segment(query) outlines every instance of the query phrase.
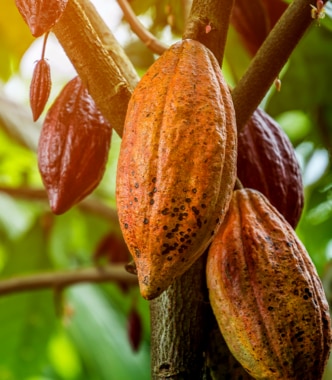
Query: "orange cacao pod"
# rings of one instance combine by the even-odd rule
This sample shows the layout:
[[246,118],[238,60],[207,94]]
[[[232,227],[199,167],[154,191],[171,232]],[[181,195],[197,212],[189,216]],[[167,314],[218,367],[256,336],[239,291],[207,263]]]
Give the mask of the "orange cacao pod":
[[207,264],[207,280],[211,305],[224,338],[234,356],[252,377],[262,380],[293,380],[297,379],[320,380],[330,351],[331,339],[331,326],[328,306],[320,280],[308,254],[292,228],[282,216],[261,193],[250,189],[242,189],[235,191],[226,217],[209,249]]
[[136,264],[141,293],[147,300],[156,297],[172,283],[174,279],[184,273],[203,252],[221,223],[227,210],[236,176],[236,129],[233,105],[230,93],[221,73],[219,65],[211,52],[201,43],[191,40],[185,40],[175,44],[152,65],[138,84],[129,103],[124,129],[117,171],[117,203],[120,222],[124,237]]
[[38,164],[42,179],[47,192],[51,209],[56,214],[62,214],[76,204],[93,191],[102,179],[106,166],[112,131],[111,127],[101,114],[79,77],[74,77],[63,89],[47,113],[40,136],[38,148]]
[[262,109],[257,109],[242,131],[238,134],[238,150],[237,175],[244,187],[252,188],[257,190],[267,197],[272,204],[287,220],[291,224],[294,229],[299,221],[303,207],[304,199],[301,171],[292,145],[287,136],[276,122],[266,113]]

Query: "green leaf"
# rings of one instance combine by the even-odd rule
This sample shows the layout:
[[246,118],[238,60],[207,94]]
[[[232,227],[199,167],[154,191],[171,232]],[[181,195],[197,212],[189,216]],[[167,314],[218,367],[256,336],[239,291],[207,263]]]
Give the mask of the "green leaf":
[[111,300],[106,300],[100,291],[96,286],[86,285],[72,287],[68,292],[68,301],[75,311],[71,321],[68,324],[67,329],[72,341],[82,358],[89,374],[88,379],[105,380],[133,379],[138,380],[145,380],[149,378],[150,374],[149,352],[147,346],[143,345],[137,353],[132,352],[127,336],[126,321],[125,315],[120,313],[116,308],[111,307]]

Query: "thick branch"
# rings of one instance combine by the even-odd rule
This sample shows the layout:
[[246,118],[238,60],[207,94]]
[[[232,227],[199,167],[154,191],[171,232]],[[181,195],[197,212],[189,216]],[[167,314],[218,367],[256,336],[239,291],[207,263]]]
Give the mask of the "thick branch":
[[[233,4],[233,0],[222,0],[218,1],[212,0],[207,0],[194,1],[192,7],[187,23],[186,31],[183,36],[183,39],[188,38],[198,40],[206,46],[213,52],[220,64],[222,64],[228,29],[230,16]],[[211,31],[207,32],[206,26],[211,26]]]
[[[100,38],[103,33],[98,28],[98,34],[93,27],[81,5],[87,3],[87,0],[70,0],[64,13],[58,23],[54,26],[53,30],[81,78],[86,85],[91,95],[104,116],[108,119],[112,126],[121,137],[122,133],[127,106],[132,92],[133,86],[127,82],[128,76],[124,77],[120,69],[121,64],[114,61],[105,46]],[[90,5],[84,8],[91,13],[93,9]],[[107,36],[111,32],[107,30]]]
[[37,290],[49,288],[56,288],[60,289],[72,285],[85,282],[93,283],[97,283],[113,281],[130,285],[137,285],[137,277],[130,274],[124,269],[124,265],[114,265],[100,268],[87,268],[75,271],[57,272],[44,273],[18,277],[7,279],[0,281],[0,295],[6,295],[19,292]]
[[315,4],[315,1],[309,0],[294,0],[286,10],[265,41],[257,53],[247,71],[237,84],[233,91],[233,100],[236,114],[238,130],[240,131],[248,120],[254,111],[259,105],[291,54],[297,44],[312,21],[310,4]]

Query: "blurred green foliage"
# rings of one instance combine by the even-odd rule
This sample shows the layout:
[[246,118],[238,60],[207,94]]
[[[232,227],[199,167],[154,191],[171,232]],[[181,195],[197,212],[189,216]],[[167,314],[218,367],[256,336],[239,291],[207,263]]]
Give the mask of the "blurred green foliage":
[[[62,301],[56,300],[54,289],[0,296],[0,380],[145,380],[150,378],[149,341],[149,316],[148,303],[139,297],[137,287],[125,292],[116,284],[91,285],[86,284],[69,287],[62,294]],[[328,278],[331,271],[329,263],[332,256],[332,174],[331,163],[332,141],[332,52],[331,48],[332,20],[327,17],[308,31],[294,52],[281,76],[282,86],[280,93],[272,89],[263,104],[268,112],[279,122],[293,143],[302,169],[305,188],[305,207],[297,232],[311,256],[322,278]],[[53,216],[44,197],[38,195],[42,185],[38,171],[35,151],[14,134],[10,133],[6,117],[5,95],[0,97],[0,190],[6,188],[31,190],[23,193],[0,191],[0,279],[55,270],[71,270],[93,265],[92,255],[101,239],[111,231],[117,231],[117,225],[102,214],[78,206],[61,216]],[[33,40],[26,26],[15,10],[14,1],[6,1],[6,11],[0,13],[0,92],[6,94],[3,89],[16,76],[20,76],[19,65],[23,53]],[[131,4],[136,13],[151,20],[151,30],[161,39],[167,31],[175,40],[181,37],[190,1],[145,1],[133,0]],[[230,85],[234,86],[249,64],[251,59],[235,30],[230,28],[223,70]],[[107,169],[103,181],[92,196],[109,207],[115,207],[115,176],[120,140],[114,135]],[[128,337],[128,311],[135,301],[143,323],[143,338],[137,353],[132,351]],[[142,73],[151,63],[154,55],[128,35],[127,52]],[[30,121],[27,115],[25,125],[19,124],[17,129],[25,132]],[[27,104],[15,105],[26,112]],[[30,91],[26,82],[24,91]]]

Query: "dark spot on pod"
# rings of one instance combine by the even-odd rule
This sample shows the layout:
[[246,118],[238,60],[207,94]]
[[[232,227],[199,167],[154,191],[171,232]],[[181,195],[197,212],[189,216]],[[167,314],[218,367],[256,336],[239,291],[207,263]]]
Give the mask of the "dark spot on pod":
[[221,221],[220,220],[218,217],[216,220],[216,224],[217,224]]
[[168,256],[167,259],[169,261],[173,260],[172,259],[172,256]]
[[192,233],[191,237],[192,235],[192,237],[196,237],[197,234],[196,233]]
[[144,218],[143,222],[144,224],[148,224],[149,220],[146,218]]
[[134,252],[137,258],[139,258],[141,253],[140,252],[140,251],[137,247],[136,249],[135,247]]
[[215,233],[215,231],[211,231],[211,235],[212,237]]
[[156,183],[157,179],[155,176],[152,180],[153,183]]
[[188,227],[187,232],[191,232],[191,228],[189,228]]
[[192,191],[195,195],[197,193],[197,189],[195,187],[193,190],[192,188]]
[[178,232],[179,230],[180,224],[176,224],[175,226],[176,227],[171,230],[173,232]]
[[127,223],[125,223],[124,226],[125,229],[129,229],[127,228],[129,227]]
[[168,215],[169,211],[169,209],[167,208],[164,209],[160,212],[164,215]]
[[160,291],[162,289],[159,287],[157,287],[157,291]]
[[171,232],[170,232],[166,234],[166,236],[169,240],[170,239],[174,237],[174,234]]
[[172,203],[175,203],[176,201],[173,197],[171,200]]
[[134,199],[135,202],[138,202],[138,198],[136,196]]
[[206,192],[205,194],[204,192],[202,196],[203,198],[204,200],[207,196]]
[[149,203],[151,204],[149,205],[153,205],[154,204],[154,200],[152,198]]
[[269,311],[273,311],[271,310],[275,309],[271,306],[269,306],[268,309]]
[[136,188],[140,187],[139,186],[138,182],[137,184],[136,182],[134,186],[136,187],[134,188]]
[[200,228],[202,227],[202,223],[200,219],[198,217],[197,221],[197,225],[199,229]]
[[308,295],[304,295],[303,298],[305,300],[306,300],[310,297]]
[[176,207],[172,210],[175,212],[179,212],[179,208]]
[[188,239],[187,242],[187,244],[191,244],[192,240],[191,242],[191,239]]
[[185,192],[185,193],[189,191],[185,188],[183,188],[183,192]]
[[200,213],[198,209],[194,206],[193,205],[192,210],[196,216],[197,215]]
[[185,206],[183,205],[181,205],[180,208],[180,210],[183,210],[181,211],[185,210]]
[[207,224],[207,219],[205,219],[204,222],[204,224]]
[[187,198],[186,197],[185,202],[190,203],[191,202],[191,198]]
[[179,248],[178,251],[180,254],[183,253],[184,250],[181,248]]
[[183,258],[182,257],[181,262],[185,262],[185,258]]
[[299,293],[297,289],[295,289],[293,293],[295,295],[299,295]]
[[204,209],[207,207],[206,204],[201,204],[201,207]]
[[154,188],[153,191],[153,193],[156,193],[157,192],[157,188]]
[[185,234],[184,237],[185,239],[189,239],[187,238],[191,237],[187,234]]
[[185,240],[185,238],[181,237],[180,240],[180,242],[184,242]]
[[165,225],[164,227],[163,225],[163,230],[167,230],[168,228],[169,227]]
[[175,213],[171,213],[171,217],[175,217],[177,215]]

